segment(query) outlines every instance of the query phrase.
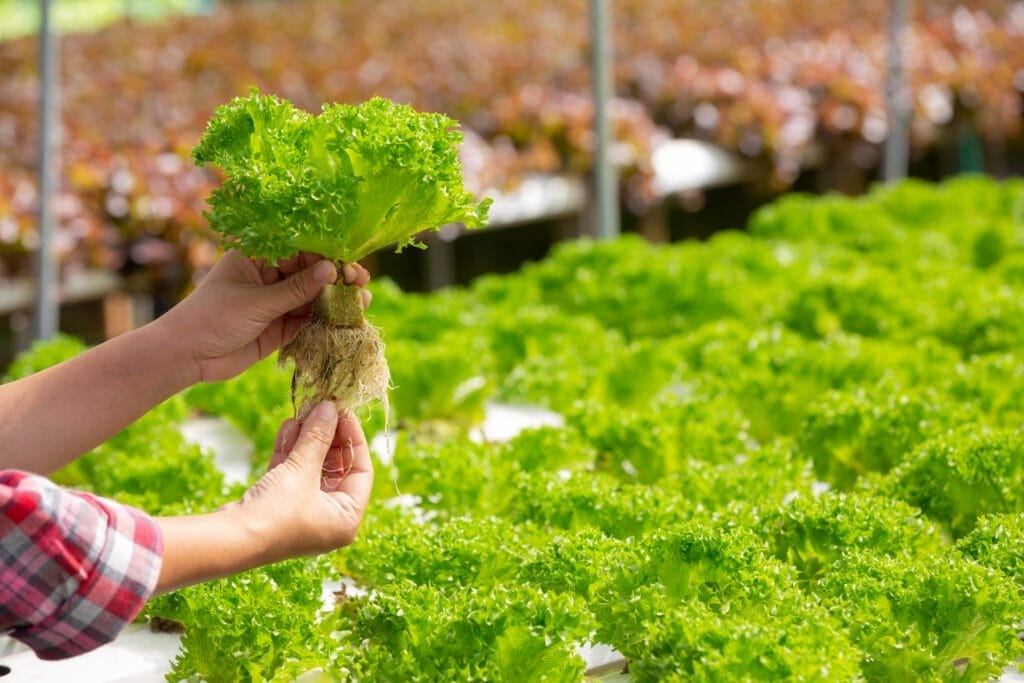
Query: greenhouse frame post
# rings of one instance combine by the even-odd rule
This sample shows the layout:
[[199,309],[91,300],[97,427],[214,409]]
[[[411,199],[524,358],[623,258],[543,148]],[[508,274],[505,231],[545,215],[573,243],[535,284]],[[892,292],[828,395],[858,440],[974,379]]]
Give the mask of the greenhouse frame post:
[[36,306],[33,321],[33,338],[46,339],[53,337],[58,331],[59,313],[57,266],[53,248],[55,226],[54,197],[55,192],[59,129],[58,124],[58,92],[57,43],[53,23],[53,0],[40,0],[41,18],[39,34],[39,72],[40,76],[38,186],[38,241],[36,257]]
[[886,95],[889,124],[888,136],[885,143],[883,176],[886,183],[894,183],[908,176],[909,155],[910,95],[905,70],[905,55],[909,0],[891,0],[888,45]]
[[596,233],[599,238],[608,239],[616,237],[620,232],[617,172],[611,157],[613,138],[609,113],[609,104],[613,94],[613,51],[611,25],[611,0],[590,0],[590,9],[594,120],[596,142],[595,159],[593,167],[596,208]]

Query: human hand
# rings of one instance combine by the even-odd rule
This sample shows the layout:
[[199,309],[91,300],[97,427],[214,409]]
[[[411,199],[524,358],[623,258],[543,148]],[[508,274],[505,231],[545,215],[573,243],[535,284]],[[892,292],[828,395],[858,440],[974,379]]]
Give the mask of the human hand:
[[163,558],[155,592],[160,593],[289,558],[326,552],[352,543],[363,518],[373,485],[373,469],[364,433],[355,416],[350,413],[339,416],[333,402],[324,402],[302,424],[290,419],[282,426],[268,472],[247,491],[241,501],[207,514],[155,518],[163,539]]
[[249,489],[239,504],[239,511],[250,521],[261,525],[268,561],[326,552],[352,543],[363,517],[373,485],[373,470],[365,435],[356,417],[349,412],[339,415],[333,402],[323,402],[301,423],[289,418],[281,427],[267,473]]
[[[304,252],[279,262],[277,267],[247,258],[234,249],[226,253],[203,279],[192,294],[155,323],[163,326],[167,334],[181,340],[184,362],[194,364],[191,373],[195,381],[219,381],[233,377],[293,339],[299,328],[310,317],[313,301],[322,285],[336,282],[337,274],[334,264],[320,256]],[[346,264],[341,270],[344,283],[365,287],[370,274],[357,264]],[[369,305],[370,295],[364,290],[364,305]]]

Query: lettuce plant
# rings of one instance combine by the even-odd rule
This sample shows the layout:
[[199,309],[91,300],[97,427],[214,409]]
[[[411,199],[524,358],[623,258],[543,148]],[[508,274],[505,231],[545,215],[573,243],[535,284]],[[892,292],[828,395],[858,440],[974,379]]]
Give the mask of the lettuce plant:
[[979,423],[971,423],[924,443],[904,462],[878,484],[881,492],[903,500],[923,510],[926,515],[947,525],[957,539],[973,530],[977,517],[988,514],[1024,512],[1024,438],[1015,430],[992,430]]
[[958,542],[958,547],[964,555],[973,559],[984,566],[999,570],[1016,582],[1024,594],[1024,513],[986,515],[978,518],[974,530]]
[[221,187],[213,192],[207,217],[211,228],[249,256],[275,261],[305,250],[348,264],[393,243],[400,248],[414,243],[416,233],[458,221],[472,228],[485,224],[489,200],[478,202],[462,187],[462,170],[456,147],[462,138],[453,120],[441,114],[419,112],[377,96],[360,105],[327,104],[319,117],[297,109],[290,102],[271,95],[263,96],[254,88],[248,98],[239,97],[217,108],[192,156],[200,165],[211,164],[222,169],[226,177]]
[[[441,114],[422,113],[377,96],[359,105],[327,104],[318,117],[294,108],[288,100],[262,95],[254,88],[248,98],[239,97],[217,108],[192,156],[199,165],[210,164],[223,169],[224,181],[210,196],[207,218],[212,229],[247,256],[274,262],[302,251],[320,254],[339,263],[353,262],[392,243],[401,248],[415,243],[415,234],[458,221],[473,228],[485,224],[489,200],[478,202],[464,189],[457,146],[461,138],[454,121]],[[281,360],[293,359],[302,416],[319,401],[332,400],[342,409],[353,409],[376,399],[386,406],[390,376],[379,331],[365,320],[356,286],[326,285],[314,308],[313,318],[281,352]]]

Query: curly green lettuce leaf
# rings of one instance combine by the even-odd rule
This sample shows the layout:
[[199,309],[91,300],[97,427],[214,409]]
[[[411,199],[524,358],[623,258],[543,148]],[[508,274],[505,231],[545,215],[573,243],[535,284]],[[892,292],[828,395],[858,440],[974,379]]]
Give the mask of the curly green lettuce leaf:
[[342,644],[337,649],[338,661],[328,669],[334,680],[417,681],[556,681],[568,683],[581,680],[586,666],[574,646],[593,630],[592,616],[581,601],[569,594],[551,594],[528,585],[498,584],[483,590],[466,590],[453,593],[404,581],[342,606]]
[[989,514],[1007,514],[1024,512],[1024,438],[1015,430],[992,430],[979,423],[972,423],[923,443],[905,462],[890,472],[878,485],[880,493],[904,500],[934,520],[945,523],[955,538],[960,538],[973,530],[977,517]]
[[761,523],[770,548],[776,557],[792,565],[799,571],[801,579],[812,584],[850,549],[867,550],[884,555],[902,557],[922,557],[939,553],[949,545],[937,524],[922,517],[919,510],[897,500],[869,495],[829,492],[817,497],[796,497],[787,504],[765,513]]
[[505,513],[507,517],[518,523],[531,523],[546,529],[572,531],[590,528],[597,529],[614,538],[634,537],[689,518],[698,513],[681,495],[652,486],[625,483],[611,475],[599,472],[532,472],[516,476],[511,484],[517,495],[512,497]]
[[852,489],[862,474],[870,472],[886,473],[909,457],[916,447],[930,437],[977,417],[974,407],[967,403],[952,400],[944,394],[930,389],[905,391],[882,385],[870,392],[858,387],[853,390],[827,392],[810,406],[796,439],[799,452],[813,460],[815,472],[819,478],[842,490]]
[[1021,613],[1016,585],[1002,573],[969,560],[954,551],[918,559],[886,556],[870,551],[852,550],[831,567],[816,590],[832,613],[845,624],[855,645],[863,651],[862,669],[867,681],[991,680],[1024,652],[1024,646],[1016,635]]
[[315,559],[302,558],[265,566],[218,580],[196,585],[154,598],[146,607],[146,617],[172,620],[186,624],[180,647],[166,678],[175,681],[193,680],[254,682],[259,681],[294,681],[304,673],[324,668],[336,646],[333,639],[336,622],[323,612],[322,583],[326,576],[327,565]]
[[1015,581],[1024,593],[1024,513],[986,515],[978,518],[974,530],[958,542],[958,547],[964,555],[983,565],[1000,571]]
[[[642,654],[630,663],[630,673],[634,681],[708,682],[723,681],[861,681],[859,653],[837,621],[824,608],[797,592],[789,592],[775,604],[760,606],[745,614],[719,613],[693,601],[680,603],[653,619],[647,620],[641,634]],[[643,605],[628,605],[622,612],[642,613]]]
[[464,187],[457,147],[462,138],[457,122],[441,114],[420,112],[377,96],[359,105],[327,104],[318,117],[296,109],[290,102],[271,95],[261,95],[255,87],[247,98],[239,97],[217,108],[192,155],[197,164],[219,166],[226,176],[221,187],[212,193],[206,215],[212,229],[249,256],[275,261],[303,250],[318,253],[336,261],[353,262],[392,243],[401,248],[415,243],[415,234],[456,222],[471,228],[485,225],[490,199],[478,202]]

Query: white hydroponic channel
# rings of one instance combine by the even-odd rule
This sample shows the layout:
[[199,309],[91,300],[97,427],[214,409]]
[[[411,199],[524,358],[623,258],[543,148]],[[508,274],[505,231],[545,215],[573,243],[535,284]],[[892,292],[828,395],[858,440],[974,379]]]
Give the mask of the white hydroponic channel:
[[[89,681],[97,683],[146,683],[164,681],[179,648],[180,635],[154,632],[146,624],[132,624],[113,642],[99,649],[71,659],[51,662],[37,659],[30,650],[8,637],[0,635],[0,664],[10,672],[4,677],[14,683],[53,683],[57,681]],[[184,424],[182,430],[186,438],[212,451],[217,465],[230,483],[247,481],[250,470],[251,442],[235,428],[219,418],[197,418]],[[563,421],[560,415],[539,408],[491,403],[486,406],[484,422],[474,431],[473,438],[489,441],[507,441],[524,429],[542,426],[561,426]],[[621,673],[626,661],[621,654],[604,644],[580,644],[578,650],[586,662],[588,675],[605,683],[626,683],[631,676]],[[378,434],[370,447],[381,461],[390,462],[393,440]],[[341,587],[342,581],[325,582],[323,593],[325,609],[333,603],[333,593]],[[1008,668],[999,679],[999,683],[1024,683],[1024,673]],[[347,591],[357,594],[363,590],[353,583],[344,581]],[[393,499],[392,504],[411,504],[409,500]],[[311,672],[310,680],[319,680],[315,672]]]

